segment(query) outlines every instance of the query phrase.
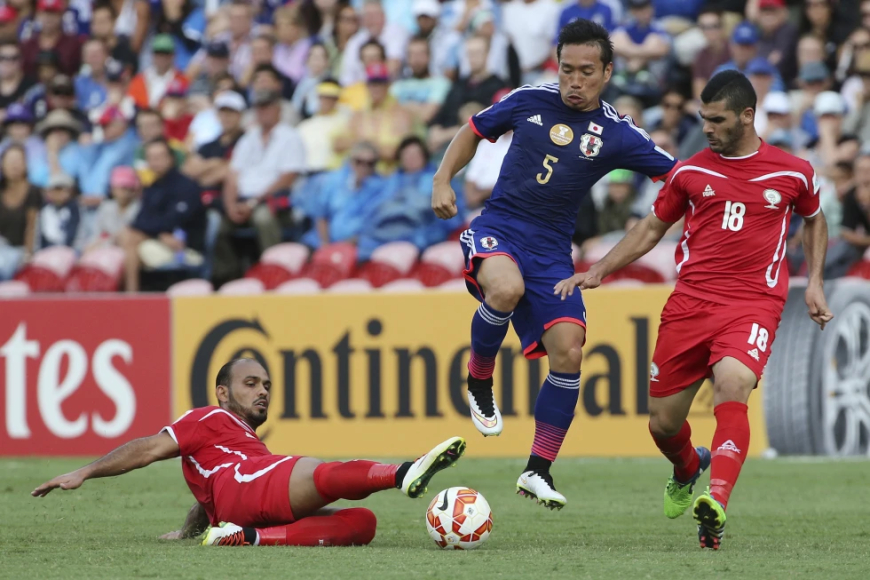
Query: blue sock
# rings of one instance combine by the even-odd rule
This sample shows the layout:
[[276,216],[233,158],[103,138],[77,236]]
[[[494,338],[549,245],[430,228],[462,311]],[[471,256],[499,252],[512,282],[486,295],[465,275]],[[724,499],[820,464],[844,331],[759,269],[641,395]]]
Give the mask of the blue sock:
[[494,370],[496,357],[500,349],[506,335],[512,313],[499,312],[485,303],[481,303],[472,320],[471,329],[471,354],[468,366],[469,373],[474,378],[483,380],[491,378]]
[[537,456],[551,462],[555,460],[574,417],[574,410],[579,397],[580,387],[580,373],[559,373],[551,371],[545,380],[537,398],[534,413],[536,426],[534,441],[532,447],[532,455]]

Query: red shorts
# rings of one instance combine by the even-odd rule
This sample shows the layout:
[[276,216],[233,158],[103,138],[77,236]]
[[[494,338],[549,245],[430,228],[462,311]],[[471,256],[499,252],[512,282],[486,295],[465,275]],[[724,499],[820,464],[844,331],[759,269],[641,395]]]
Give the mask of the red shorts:
[[650,397],[666,397],[680,392],[697,381],[712,376],[712,366],[726,356],[734,357],[752,370],[759,379],[767,362],[781,316],[782,308],[775,304],[749,303],[726,306],[675,292],[669,298],[663,310],[650,372]]
[[295,519],[290,505],[289,494],[289,486],[290,476],[295,464],[301,457],[271,455],[251,458],[241,462],[232,468],[223,469],[214,484],[212,492],[215,510],[213,524],[223,521],[233,523],[245,527],[265,527],[292,523]]

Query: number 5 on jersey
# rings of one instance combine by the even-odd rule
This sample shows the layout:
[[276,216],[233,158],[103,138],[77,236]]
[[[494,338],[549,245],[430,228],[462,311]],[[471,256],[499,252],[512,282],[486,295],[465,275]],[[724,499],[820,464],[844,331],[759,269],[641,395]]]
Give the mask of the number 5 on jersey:
[[746,209],[744,204],[740,202],[736,202],[726,201],[724,214],[721,228],[733,231],[739,231],[743,226],[744,217]]
[[541,173],[537,174],[537,180],[539,184],[547,184],[552,176],[553,171],[553,167],[550,163],[557,164],[559,160],[557,157],[547,154],[543,161],[543,165],[547,172],[545,176]]

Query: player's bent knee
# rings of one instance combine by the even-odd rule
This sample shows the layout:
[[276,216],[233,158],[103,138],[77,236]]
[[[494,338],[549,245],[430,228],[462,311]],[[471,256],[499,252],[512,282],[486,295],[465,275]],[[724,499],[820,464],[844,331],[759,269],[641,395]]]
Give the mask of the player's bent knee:
[[750,395],[756,384],[754,381],[750,382],[739,377],[728,377],[714,381],[713,389],[714,393],[714,406],[721,403],[734,401],[744,403],[748,401]]
[[549,353],[551,370],[564,373],[575,373],[580,371],[583,357],[582,350],[582,341],[572,341],[568,346],[559,349],[554,353]]
[[484,290],[486,298],[486,303],[495,309],[502,312],[512,312],[516,307],[519,301],[525,293],[525,287],[521,279],[506,278],[501,279],[497,279],[491,283]]
[[683,417],[671,412],[665,408],[657,408],[651,405],[650,410],[649,428],[652,434],[657,438],[668,438],[677,435],[680,431],[685,420]]

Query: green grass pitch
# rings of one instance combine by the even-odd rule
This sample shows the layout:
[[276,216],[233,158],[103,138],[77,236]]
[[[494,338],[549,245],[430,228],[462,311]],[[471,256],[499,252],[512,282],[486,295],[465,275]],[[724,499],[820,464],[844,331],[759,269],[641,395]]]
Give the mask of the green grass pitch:
[[[178,528],[193,499],[182,480],[179,461],[167,461],[119,478],[89,481],[79,491],[56,491],[41,500],[29,497],[29,491],[44,480],[82,464],[79,460],[19,459],[0,460],[0,578],[150,578],[209,579],[215,578],[460,579],[507,578],[624,579],[773,578],[838,580],[870,578],[870,469],[868,461],[749,460],[732,498],[725,541],[719,553],[698,549],[695,527],[688,514],[672,522],[662,515],[661,501],[669,466],[661,459],[560,460],[553,469],[558,487],[570,501],[562,512],[551,512],[513,494],[522,460],[466,459],[434,480],[425,499],[411,500],[394,491],[377,494],[359,504],[372,508],[379,518],[378,534],[371,546],[355,548],[203,548],[193,541],[167,542],[156,540],[159,534]],[[488,542],[476,552],[446,552],[438,551],[425,532],[424,512],[433,493],[453,485],[471,486],[484,494],[494,509],[494,530]]]

